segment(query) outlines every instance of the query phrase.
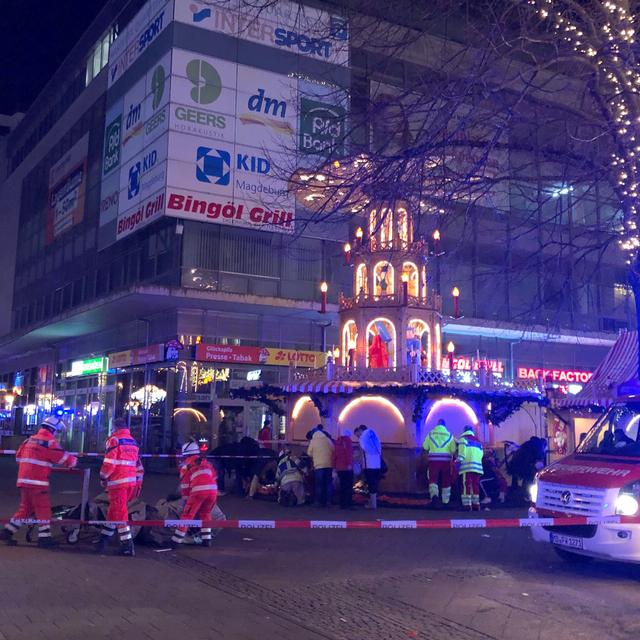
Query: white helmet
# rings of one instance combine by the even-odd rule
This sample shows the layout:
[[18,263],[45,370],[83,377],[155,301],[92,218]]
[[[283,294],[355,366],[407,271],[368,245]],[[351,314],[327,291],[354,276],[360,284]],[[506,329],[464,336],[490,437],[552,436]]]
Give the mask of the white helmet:
[[194,441],[189,441],[182,446],[182,455],[185,456],[200,455],[200,449],[198,443]]
[[41,426],[46,428],[54,432],[66,427],[66,426],[62,419],[52,415],[46,418],[42,421]]

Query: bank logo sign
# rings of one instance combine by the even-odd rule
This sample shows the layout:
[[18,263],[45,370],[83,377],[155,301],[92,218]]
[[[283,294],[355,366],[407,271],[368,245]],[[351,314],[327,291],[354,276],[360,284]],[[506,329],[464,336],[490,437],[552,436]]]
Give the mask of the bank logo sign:
[[346,111],[343,107],[302,97],[300,108],[299,135],[299,151],[305,154],[313,154],[339,156],[345,155]]
[[122,132],[122,116],[118,115],[112,122],[108,124],[105,130],[104,152],[103,163],[103,175],[106,175],[119,166],[120,162],[120,147]]

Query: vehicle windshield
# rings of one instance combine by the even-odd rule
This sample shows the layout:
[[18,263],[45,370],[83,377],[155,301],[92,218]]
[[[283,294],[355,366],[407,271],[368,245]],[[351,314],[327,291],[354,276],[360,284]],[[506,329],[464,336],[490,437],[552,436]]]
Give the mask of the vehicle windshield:
[[640,442],[639,438],[640,414],[640,403],[626,403],[613,405],[606,412],[596,423],[588,433],[585,439],[576,449],[577,454],[595,454],[640,457]]

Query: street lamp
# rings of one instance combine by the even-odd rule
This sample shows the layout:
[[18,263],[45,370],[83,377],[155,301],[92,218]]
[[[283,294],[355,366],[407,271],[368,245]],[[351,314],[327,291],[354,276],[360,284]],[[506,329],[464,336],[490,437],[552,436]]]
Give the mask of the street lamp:
[[328,285],[325,280],[320,284],[321,298],[321,308],[320,313],[324,314],[326,313],[327,299]]
[[406,306],[408,305],[408,288],[409,276],[407,272],[401,274],[403,297],[403,305]]
[[459,288],[455,286],[452,291],[452,294],[454,302],[454,318],[457,318],[456,319],[460,317],[459,300],[460,292]]
[[358,247],[362,244],[363,236],[363,229],[360,227],[358,227],[355,233],[356,243]]
[[351,249],[352,249],[351,245],[347,242],[346,244],[345,242],[343,249],[344,249],[345,259],[345,264],[349,264],[351,260]]
[[453,342],[449,341],[446,348],[448,355],[450,375],[454,374],[453,373],[454,365],[454,358],[455,346]]

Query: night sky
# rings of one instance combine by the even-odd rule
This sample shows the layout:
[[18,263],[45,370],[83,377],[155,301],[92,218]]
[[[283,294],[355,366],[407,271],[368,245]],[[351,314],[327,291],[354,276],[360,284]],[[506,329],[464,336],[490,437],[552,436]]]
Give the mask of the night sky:
[[17,111],[25,111],[63,60],[79,37],[104,5],[104,0],[0,0],[0,113],[11,114]]

